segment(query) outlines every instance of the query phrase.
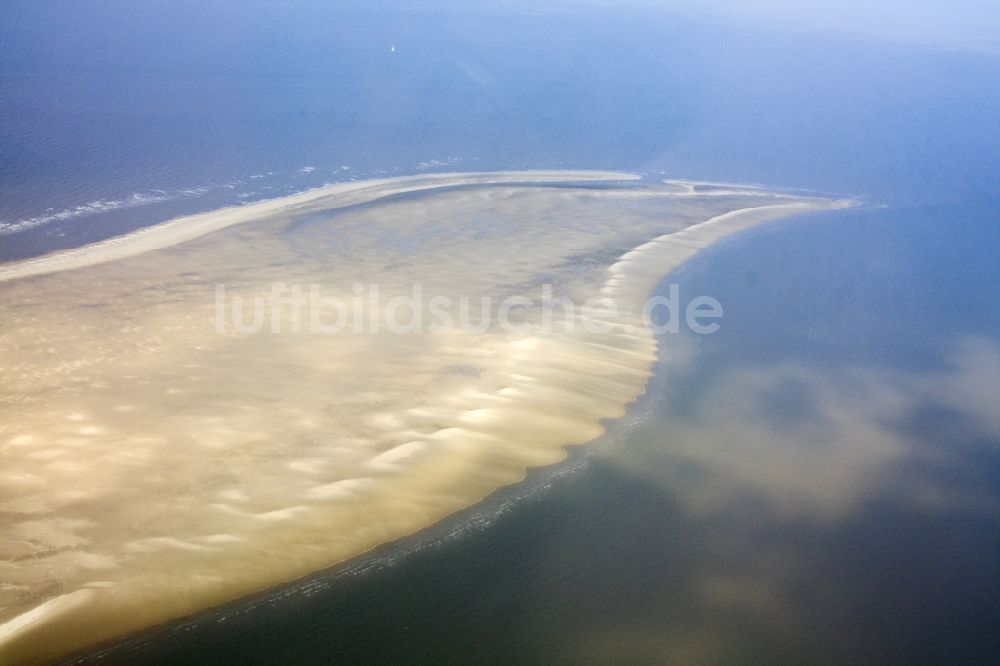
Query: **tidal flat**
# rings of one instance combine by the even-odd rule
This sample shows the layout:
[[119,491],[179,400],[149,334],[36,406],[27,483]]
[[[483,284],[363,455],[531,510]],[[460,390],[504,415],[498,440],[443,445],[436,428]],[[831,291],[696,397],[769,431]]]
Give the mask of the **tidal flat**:
[[[180,219],[91,246],[0,267],[0,358],[5,380],[0,392],[0,507],[6,526],[0,549],[0,656],[13,663],[43,662],[306,575],[423,528],[524,477],[526,470],[562,461],[568,447],[592,440],[642,392],[657,359],[656,339],[643,315],[647,299],[664,275],[719,239],[773,218],[848,205],[848,201],[741,186],[642,180],[628,174],[596,172],[501,172],[426,176],[343,184],[290,197]],[[344,307],[306,316],[292,305],[315,287]],[[413,296],[417,286],[422,300],[404,316],[404,330],[393,330],[385,305]],[[490,321],[488,307],[462,313],[463,303],[515,304]],[[433,301],[442,326],[415,325]],[[562,305],[546,309],[543,294],[556,294]]]

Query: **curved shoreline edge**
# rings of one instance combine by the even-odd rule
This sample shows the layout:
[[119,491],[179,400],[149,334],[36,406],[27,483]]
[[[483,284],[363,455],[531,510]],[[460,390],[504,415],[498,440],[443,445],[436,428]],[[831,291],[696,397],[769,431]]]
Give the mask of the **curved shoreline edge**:
[[[102,243],[13,265],[6,273],[0,273],[0,280],[43,274],[102,263],[189,241],[222,228],[284,210],[306,212],[311,208],[333,208],[330,198],[345,205],[369,202],[390,194],[467,184],[564,182],[568,181],[637,180],[637,175],[600,172],[502,172],[491,174],[425,176],[347,184],[234,209],[228,209],[178,219]],[[725,213],[675,232],[655,238],[624,254],[610,267],[600,295],[616,300],[622,321],[637,321],[646,299],[663,278],[698,253],[721,240],[762,223],[800,213],[847,207],[852,201],[811,198],[806,200],[745,208]],[[30,643],[44,643],[58,636],[60,620],[90,601],[93,590],[79,590],[49,600],[0,626],[0,656],[10,647],[12,658],[32,659]],[[656,357],[656,341],[648,328],[636,333],[644,339],[632,347],[633,359],[641,347],[652,354],[639,362],[647,366],[639,390],[621,405],[620,415],[644,391]],[[95,643],[115,640],[157,625],[141,627],[119,627],[93,639]],[[405,538],[457,512],[452,512],[414,531],[394,535],[378,544]],[[303,577],[299,574],[276,584],[264,584],[256,593],[283,586]],[[87,647],[78,645],[40,658],[65,657]],[[330,563],[330,568],[372,552],[370,547],[349,558]],[[583,441],[563,446],[556,462],[566,457],[567,446],[587,444]],[[487,497],[489,492],[462,508],[470,507]]]
[[535,184],[577,182],[636,181],[640,176],[622,171],[507,171],[433,174],[338,183],[287,196],[264,200],[243,206],[233,206],[176,218],[118,236],[76,248],[0,265],[0,282],[96,265],[191,241],[219,230],[263,217],[283,213],[305,213],[313,209],[335,209],[372,202],[393,195],[466,185]]

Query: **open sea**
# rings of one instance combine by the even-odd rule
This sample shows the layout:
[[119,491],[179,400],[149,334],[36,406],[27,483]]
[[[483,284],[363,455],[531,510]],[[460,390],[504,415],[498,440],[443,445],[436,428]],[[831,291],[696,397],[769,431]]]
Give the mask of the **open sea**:
[[598,441],[435,527],[348,565],[91,655],[87,663],[994,663],[1000,641],[1000,55],[692,11],[563,3],[477,7],[441,2],[295,3],[251,2],[7,2],[0,25],[0,260],[13,260],[99,240],[184,214],[280,196],[337,181],[437,171],[556,168],[623,169],[647,176],[755,183],[861,197],[861,208],[784,220],[726,240],[664,279],[688,296],[709,295],[721,301],[726,315],[715,335],[667,334],[660,339],[661,361],[646,393]]

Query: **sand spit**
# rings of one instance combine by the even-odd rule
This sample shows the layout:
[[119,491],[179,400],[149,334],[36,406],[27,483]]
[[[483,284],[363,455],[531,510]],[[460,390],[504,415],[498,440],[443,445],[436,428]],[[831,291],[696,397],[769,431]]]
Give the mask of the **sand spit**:
[[[672,184],[545,188],[537,179],[559,184],[600,179],[593,171],[456,175],[364,184],[301,201],[207,214],[196,238],[167,225],[148,247],[137,233],[124,238],[110,255],[103,244],[50,262],[0,286],[0,361],[7,381],[0,391],[0,509],[6,516],[0,556],[0,663],[42,662],[314,572],[414,532],[523,477],[528,468],[560,461],[567,446],[586,442],[602,432],[601,420],[620,416],[645,385],[656,357],[656,341],[641,316],[645,300],[665,274],[722,237],[770,219],[842,205],[835,201],[754,190],[704,196]],[[250,333],[219,323],[218,285],[243,306],[269,294],[275,284],[316,284],[365,306],[356,286],[376,284],[383,299],[408,294],[416,283],[430,297],[521,298],[517,332],[497,327],[408,332],[296,332],[291,311],[268,307],[269,325]],[[387,194],[436,187],[423,195],[327,215],[327,211],[378,198]],[[546,286],[580,306],[544,312],[538,293]],[[370,320],[371,309],[349,310],[349,317]],[[455,184],[491,186],[441,190]],[[621,182],[626,174],[603,174]]]
[[180,244],[228,227],[280,213],[301,213],[313,209],[331,209],[366,203],[397,194],[465,185],[486,184],[609,181],[626,181],[639,179],[635,174],[599,171],[530,171],[502,172],[446,173],[339,183],[312,189],[298,194],[178,218],[125,235],[79,248],[0,266],[0,281],[15,279],[94,265]]

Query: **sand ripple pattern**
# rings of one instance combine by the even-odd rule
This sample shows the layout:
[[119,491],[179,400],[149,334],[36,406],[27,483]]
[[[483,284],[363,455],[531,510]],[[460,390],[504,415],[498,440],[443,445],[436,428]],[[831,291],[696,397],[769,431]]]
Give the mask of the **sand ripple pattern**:
[[[628,174],[593,172],[504,172],[487,174],[449,174],[347,184],[259,204],[186,218],[87,248],[0,267],[0,452],[4,463],[0,472],[0,662],[17,664],[43,661],[316,571],[422,528],[523,477],[527,468],[559,462],[567,446],[588,442],[643,390],[658,349],[640,314],[647,296],[666,273],[714,241],[767,219],[838,204],[827,200],[734,186],[633,182]],[[325,291],[350,295],[355,284],[378,285],[383,299],[410,293],[414,283],[432,295],[527,299],[517,334],[492,326],[481,332],[295,334],[286,320],[279,334],[216,331],[215,285],[248,301],[277,283],[322,285]],[[587,310],[555,311],[556,321],[546,327],[538,301],[543,284],[578,303],[600,296]],[[601,334],[565,325],[582,316],[607,325]]]

